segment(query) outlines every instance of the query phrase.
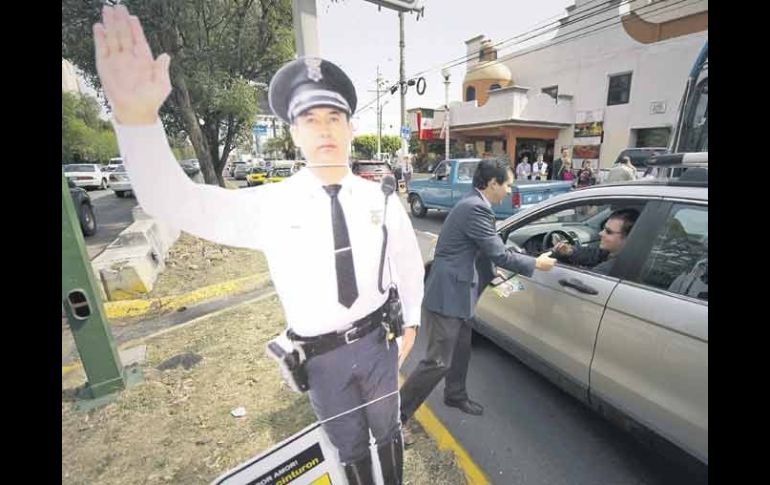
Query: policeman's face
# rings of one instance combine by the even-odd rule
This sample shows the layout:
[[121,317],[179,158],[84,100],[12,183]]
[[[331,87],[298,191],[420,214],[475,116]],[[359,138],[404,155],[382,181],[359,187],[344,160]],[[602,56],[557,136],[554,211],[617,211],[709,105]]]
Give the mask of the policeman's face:
[[512,171],[508,170],[506,180],[500,185],[494,177],[489,183],[488,186],[490,189],[490,196],[487,196],[491,204],[499,204],[504,198],[510,194],[513,181]]
[[290,128],[294,143],[301,148],[310,165],[319,164],[334,164],[347,163],[349,147],[352,136],[352,127],[345,112],[335,108],[317,107],[308,110],[297,116]]

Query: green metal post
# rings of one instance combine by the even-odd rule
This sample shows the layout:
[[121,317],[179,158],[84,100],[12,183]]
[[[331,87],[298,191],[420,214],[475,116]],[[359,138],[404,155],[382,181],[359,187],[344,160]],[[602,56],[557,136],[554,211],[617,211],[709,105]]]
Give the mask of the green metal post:
[[105,314],[100,294],[97,288],[87,255],[79,222],[64,174],[62,174],[62,299],[67,318],[87,377],[86,397],[92,399],[99,398],[122,390],[127,386],[121,362]]

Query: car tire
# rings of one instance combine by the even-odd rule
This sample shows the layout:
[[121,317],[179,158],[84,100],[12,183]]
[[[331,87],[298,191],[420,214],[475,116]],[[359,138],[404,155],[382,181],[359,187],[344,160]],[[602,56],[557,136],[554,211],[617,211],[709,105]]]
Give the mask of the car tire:
[[106,179],[102,179],[102,181],[99,187],[100,190],[105,190],[109,187],[108,186]]
[[82,231],[85,237],[95,235],[97,229],[97,225],[92,206],[86,203],[80,204],[80,206],[78,215]]
[[126,192],[124,191],[115,191],[115,195],[119,198],[124,198],[126,196]]
[[425,216],[427,212],[427,208],[424,206],[423,202],[419,196],[414,195],[409,199],[411,212],[415,217],[421,218]]

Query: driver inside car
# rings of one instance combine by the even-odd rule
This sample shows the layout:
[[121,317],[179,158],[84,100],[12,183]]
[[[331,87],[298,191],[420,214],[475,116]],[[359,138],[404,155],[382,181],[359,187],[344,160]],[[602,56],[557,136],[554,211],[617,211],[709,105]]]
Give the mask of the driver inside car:
[[594,272],[602,274],[609,274],[615,263],[616,257],[624,247],[626,239],[632,228],[638,216],[638,212],[633,209],[621,209],[612,213],[606,221],[602,230],[599,234],[601,238],[599,247],[574,246],[564,241],[557,242],[552,249],[553,255],[557,260],[575,265],[592,268]]

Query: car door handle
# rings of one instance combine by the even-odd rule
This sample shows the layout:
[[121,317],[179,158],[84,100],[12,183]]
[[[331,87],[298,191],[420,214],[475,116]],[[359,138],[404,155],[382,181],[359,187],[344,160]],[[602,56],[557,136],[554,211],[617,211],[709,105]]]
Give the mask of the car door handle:
[[558,281],[561,286],[572,288],[582,293],[593,295],[598,295],[598,290],[586,285],[579,280],[573,278],[571,279],[562,279]]

